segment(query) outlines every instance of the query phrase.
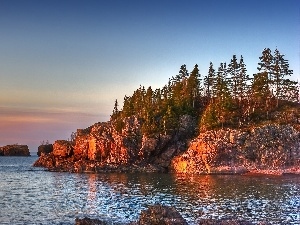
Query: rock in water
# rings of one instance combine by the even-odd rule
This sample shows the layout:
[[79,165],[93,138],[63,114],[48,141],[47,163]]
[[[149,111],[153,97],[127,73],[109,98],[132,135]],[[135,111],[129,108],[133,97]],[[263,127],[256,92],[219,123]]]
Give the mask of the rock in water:
[[96,219],[91,219],[86,217],[82,219],[76,218],[75,221],[75,225],[106,225],[109,223],[107,223],[104,221],[103,221]]
[[174,207],[158,205],[152,205],[154,206],[150,206],[147,210],[142,211],[138,221],[137,221],[136,225],[183,225],[187,225],[187,223],[183,217],[180,214]]
[[0,147],[0,155],[5,156],[30,156],[30,154],[29,149],[27,145],[20,145],[16,144],[14,145],[7,145],[3,147]]
[[44,154],[48,154],[52,152],[53,152],[53,145],[51,144],[42,144],[44,145],[40,145],[38,148],[38,150],[37,155],[40,156],[41,156],[42,152]]

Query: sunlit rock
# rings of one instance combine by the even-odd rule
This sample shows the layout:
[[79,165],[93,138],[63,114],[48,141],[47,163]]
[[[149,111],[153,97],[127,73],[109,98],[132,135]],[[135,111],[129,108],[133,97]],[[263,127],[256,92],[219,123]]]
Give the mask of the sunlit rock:
[[60,157],[65,158],[70,156],[73,155],[73,147],[71,142],[69,141],[62,140],[58,140],[54,142],[53,147],[53,155],[56,157]]
[[188,150],[179,156],[175,157],[172,161],[171,167],[175,172],[184,173],[211,174],[217,173],[222,174],[231,173],[229,174],[242,173],[249,171],[275,170],[280,171],[280,173],[299,167],[300,159],[300,133],[291,126],[287,125],[279,125],[273,124],[254,128],[247,131],[234,129],[218,130],[213,130],[202,133],[190,143]]

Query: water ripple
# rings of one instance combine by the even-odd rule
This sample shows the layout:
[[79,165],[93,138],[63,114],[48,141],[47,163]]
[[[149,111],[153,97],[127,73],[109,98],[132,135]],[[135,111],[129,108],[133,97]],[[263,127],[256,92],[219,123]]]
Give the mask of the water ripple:
[[46,172],[42,169],[31,167],[34,157],[21,158],[11,157],[0,157],[0,224],[61,224],[65,225],[74,224],[74,218],[86,216],[105,219],[115,222],[129,222],[137,219],[142,209],[146,209],[148,205],[159,204],[174,206],[190,224],[195,224],[202,218],[217,218],[230,217],[241,218],[255,222],[267,221],[273,224],[300,224],[299,212],[300,208],[300,178],[296,176],[278,177],[232,176],[188,176],[165,174],[78,174]]

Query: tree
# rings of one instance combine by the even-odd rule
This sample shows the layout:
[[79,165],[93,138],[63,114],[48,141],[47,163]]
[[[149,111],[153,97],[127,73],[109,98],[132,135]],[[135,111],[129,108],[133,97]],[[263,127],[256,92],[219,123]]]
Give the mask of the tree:
[[220,65],[218,68],[215,87],[215,93],[216,97],[215,101],[217,113],[217,118],[218,122],[222,124],[222,128],[225,121],[229,122],[230,118],[232,116],[233,103],[228,86],[227,74],[227,70],[226,63],[220,63]]
[[213,89],[215,78],[215,69],[213,68],[213,64],[214,63],[210,62],[209,68],[207,76],[204,77],[204,86],[205,96],[209,98],[207,99],[211,99],[213,96]]
[[238,67],[237,82],[237,96],[239,100],[239,104],[241,103],[247,94],[248,90],[248,86],[247,83],[249,80],[249,76],[247,75],[247,71],[246,66],[243,59],[243,58],[242,54],[240,60]]
[[272,74],[274,82],[274,91],[276,98],[276,107],[278,108],[280,99],[285,100],[289,100],[289,96],[293,96],[293,94],[292,94],[296,88],[297,82],[293,82],[286,78],[286,76],[291,76],[292,73],[293,75],[293,70],[290,70],[288,60],[284,60],[284,55],[281,54],[278,49],[275,49],[273,58],[272,69]]
[[267,81],[266,79],[268,89],[271,90],[272,80],[273,58],[272,52],[271,52],[270,48],[265,48],[262,53],[262,56],[259,57],[260,61],[257,68],[260,71],[258,72],[263,72],[267,73]]
[[113,111],[112,116],[113,119],[117,117],[119,113],[118,106],[118,102],[116,98]]
[[184,95],[186,104],[186,106],[188,109],[187,111],[190,113],[194,112],[196,108],[196,102],[200,97],[200,76],[199,71],[197,63],[194,67],[193,71],[191,72],[189,77],[187,79],[185,91]]
[[262,72],[260,73],[254,74],[254,77],[253,82],[251,87],[252,113],[252,117],[260,117],[257,119],[261,119],[261,115],[265,112],[266,112],[266,118],[269,119],[269,113],[272,107],[272,103],[271,99],[272,97],[271,92],[268,86],[268,80],[269,82],[268,73],[266,72]]
[[230,76],[229,80],[229,84],[230,90],[234,99],[236,100],[238,96],[238,91],[239,73],[238,75],[239,64],[237,60],[236,55],[233,55],[233,56],[230,63],[228,65],[228,73]]

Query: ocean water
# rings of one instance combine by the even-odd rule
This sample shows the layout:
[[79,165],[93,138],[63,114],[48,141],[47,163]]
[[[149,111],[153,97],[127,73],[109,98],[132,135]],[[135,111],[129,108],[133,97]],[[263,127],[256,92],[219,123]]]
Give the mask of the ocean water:
[[210,176],[187,176],[171,174],[122,174],[118,173],[100,174],[80,174],[49,172],[41,168],[31,167],[37,157],[0,157],[0,224],[74,224],[75,218],[87,216],[91,218],[100,218],[108,220],[113,224],[132,221],[137,219],[142,209],[146,209],[148,205],[159,204],[174,206],[190,224],[197,224],[200,218],[226,218],[230,217],[241,218],[258,223],[262,221],[267,221],[273,224],[300,224],[300,176],[238,176],[234,175]]

